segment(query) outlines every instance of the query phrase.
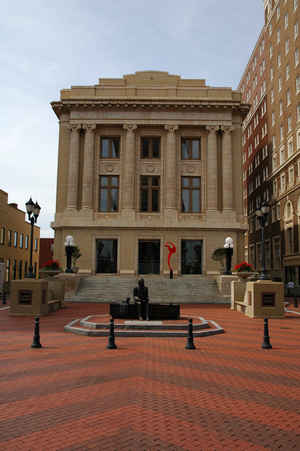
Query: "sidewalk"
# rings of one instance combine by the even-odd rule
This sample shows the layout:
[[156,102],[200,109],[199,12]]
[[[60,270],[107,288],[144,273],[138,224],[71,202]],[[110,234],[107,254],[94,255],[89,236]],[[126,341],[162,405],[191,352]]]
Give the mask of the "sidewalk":
[[[182,313],[199,315],[208,320],[216,320],[225,330],[225,334],[195,339],[196,350],[185,350],[186,341],[180,338],[116,338],[117,350],[106,350],[107,337],[87,337],[65,333],[62,327],[73,319],[104,312],[105,305],[68,303],[67,308],[40,319],[40,333],[42,349],[31,349],[34,322],[33,318],[9,317],[8,310],[0,310],[0,449],[12,451],[91,450],[217,450],[280,449],[287,450],[300,448],[300,315],[288,312],[283,320],[269,320],[271,350],[261,350],[263,335],[263,320],[253,320],[222,305],[186,305],[182,307]],[[299,310],[290,305],[289,310]]]

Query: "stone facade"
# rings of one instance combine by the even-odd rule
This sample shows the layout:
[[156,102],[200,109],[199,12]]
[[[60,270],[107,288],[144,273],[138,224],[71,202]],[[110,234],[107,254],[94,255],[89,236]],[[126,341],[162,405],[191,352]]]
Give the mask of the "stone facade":
[[205,80],[183,79],[165,72],[147,71],[125,76],[121,79],[100,79],[97,86],[74,86],[61,92],[61,100],[51,104],[60,122],[56,215],[52,226],[55,230],[54,257],[64,262],[64,239],[72,234],[83,255],[79,261],[80,273],[112,273],[132,275],[144,273],[168,274],[166,241],[173,241],[178,251],[172,258],[174,274],[217,274],[219,267],[210,258],[216,247],[223,247],[226,236],[232,236],[236,245],[233,262],[240,261],[243,254],[242,238],[247,226],[243,215],[241,167],[241,123],[248,111],[247,105],[241,103],[240,93],[228,88],[206,87]]

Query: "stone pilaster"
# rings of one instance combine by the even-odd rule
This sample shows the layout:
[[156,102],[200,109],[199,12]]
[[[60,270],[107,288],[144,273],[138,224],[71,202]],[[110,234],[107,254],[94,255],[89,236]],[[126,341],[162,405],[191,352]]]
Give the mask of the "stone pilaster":
[[79,171],[79,163],[80,141],[80,133],[81,125],[69,125],[70,135],[69,163],[68,178],[67,208],[67,209],[72,210],[77,209],[78,205],[78,193]]
[[222,154],[223,181],[223,210],[232,210],[233,206],[233,196],[232,189],[233,191],[232,176],[232,135],[233,127],[223,127],[223,131]]
[[165,129],[168,133],[167,136],[167,140],[166,175],[166,195],[165,208],[171,210],[169,209],[177,210],[177,164],[176,141],[176,130],[178,129],[178,125],[165,125]]
[[96,128],[96,124],[87,124],[82,127],[85,131],[84,149],[83,168],[82,191],[82,209],[92,209],[92,198],[93,180],[94,158],[94,131]]
[[126,131],[125,149],[124,158],[124,171],[122,187],[123,199],[123,203],[122,208],[126,210],[135,210],[135,193],[136,161],[135,134],[134,132],[137,128],[137,125],[133,124],[124,124],[123,127]]
[[207,140],[207,184],[206,182],[207,190],[207,210],[217,210],[218,202],[218,175],[217,152],[217,132],[218,128],[214,126],[206,126],[206,130],[208,131]]

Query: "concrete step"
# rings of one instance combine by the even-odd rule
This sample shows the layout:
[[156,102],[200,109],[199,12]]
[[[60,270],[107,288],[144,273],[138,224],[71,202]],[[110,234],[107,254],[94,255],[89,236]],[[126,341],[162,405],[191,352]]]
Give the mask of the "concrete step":
[[[222,297],[218,290],[216,281],[204,276],[194,277],[181,277],[171,280],[167,278],[155,276],[144,277],[145,283],[149,290],[150,303],[229,303],[228,298]],[[138,282],[138,278],[134,277],[112,276],[93,276],[82,278],[80,284],[77,294],[71,298],[66,298],[66,301],[89,302],[108,302],[125,300],[128,297],[132,298],[133,290]]]

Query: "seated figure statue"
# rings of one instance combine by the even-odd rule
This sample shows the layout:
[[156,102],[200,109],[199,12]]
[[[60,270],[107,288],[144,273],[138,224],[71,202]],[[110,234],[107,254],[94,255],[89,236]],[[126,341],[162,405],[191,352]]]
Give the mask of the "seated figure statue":
[[144,279],[140,279],[138,282],[138,286],[134,288],[133,293],[134,300],[135,302],[138,306],[138,311],[139,319],[148,320],[149,320],[149,304],[148,289],[145,285],[144,283]]

